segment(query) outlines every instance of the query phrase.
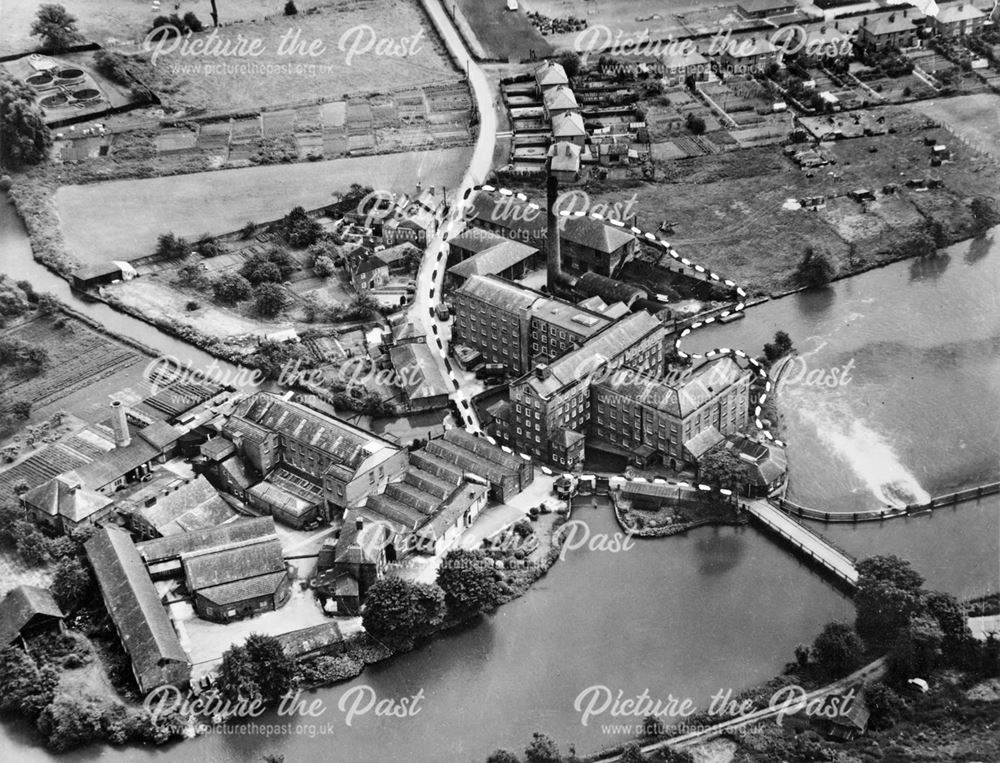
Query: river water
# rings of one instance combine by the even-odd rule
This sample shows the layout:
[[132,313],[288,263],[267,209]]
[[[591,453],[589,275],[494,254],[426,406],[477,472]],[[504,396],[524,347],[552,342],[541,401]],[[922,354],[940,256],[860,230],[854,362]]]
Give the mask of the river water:
[[[646,689],[655,698],[689,698],[703,706],[716,690],[744,688],[774,675],[792,656],[796,643],[811,641],[825,621],[851,617],[851,603],[789,553],[752,528],[706,528],[670,539],[639,541],[629,551],[570,551],[529,594],[478,622],[364,674],[353,682],[315,692],[327,708],[319,719],[263,717],[259,723],[312,723],[317,727],[226,735],[210,735],[159,750],[90,748],[59,757],[61,761],[206,760],[240,763],[279,751],[290,761],[483,760],[495,747],[521,748],[534,730],[544,731],[583,752],[623,741],[623,736],[601,726],[635,719],[598,718],[583,726],[573,700],[589,686],[603,685],[630,698]],[[730,346],[755,351],[778,329],[785,329],[814,367],[854,363],[847,386],[830,391],[789,384],[781,396],[793,461],[792,495],[799,500],[834,507],[870,506],[886,498],[886,489],[866,462],[876,457],[897,491],[936,493],[980,481],[997,473],[997,338],[1000,333],[997,274],[1000,246],[981,242],[951,248],[934,265],[902,263],[842,282],[821,293],[795,296],[753,308],[745,320],[689,337],[692,346]],[[920,518],[870,526],[821,528],[854,555],[891,552],[908,556],[933,585],[960,594],[979,592],[996,581],[999,503],[996,498]],[[411,718],[359,717],[348,727],[336,704],[348,690],[370,685],[381,699],[423,693],[419,714]],[[8,248],[17,240],[6,217],[0,235],[4,269],[71,302],[70,290],[32,262],[26,248]],[[172,354],[190,350],[146,326],[94,304],[74,304],[115,329]],[[25,727],[7,723],[0,738],[0,760],[53,761]],[[595,534],[618,531],[610,511],[586,507],[577,511]],[[865,448],[865,459],[852,458],[851,446]]]

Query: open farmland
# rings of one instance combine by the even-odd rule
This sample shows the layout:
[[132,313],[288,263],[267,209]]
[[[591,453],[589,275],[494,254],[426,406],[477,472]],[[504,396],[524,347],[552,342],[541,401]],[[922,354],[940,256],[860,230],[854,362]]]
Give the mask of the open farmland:
[[158,235],[168,231],[191,238],[203,233],[218,234],[241,228],[249,220],[261,221],[279,218],[297,205],[312,209],[331,202],[333,194],[359,183],[390,192],[412,192],[417,185],[454,188],[458,185],[473,149],[466,147],[395,155],[390,162],[380,155],[307,163],[254,167],[213,172],[60,187],[55,196],[67,249],[82,262],[91,263],[117,259],[133,259],[153,252]]
[[484,0],[459,0],[458,8],[461,15],[468,24],[479,43],[485,56],[491,58],[508,58],[512,61],[527,60],[533,50],[536,57],[541,58],[551,54],[552,47],[531,23],[523,10],[508,11],[505,2],[484,2]]

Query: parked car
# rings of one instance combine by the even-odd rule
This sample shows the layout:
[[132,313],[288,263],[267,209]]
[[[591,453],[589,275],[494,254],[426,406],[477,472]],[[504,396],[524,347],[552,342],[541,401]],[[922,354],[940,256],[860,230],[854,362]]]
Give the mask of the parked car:
[[437,319],[443,321],[447,321],[450,317],[450,312],[448,307],[446,303],[440,303],[435,307],[435,312]]
[[506,378],[507,370],[503,364],[491,363],[486,363],[476,370],[475,375],[477,379],[482,380],[496,378]]

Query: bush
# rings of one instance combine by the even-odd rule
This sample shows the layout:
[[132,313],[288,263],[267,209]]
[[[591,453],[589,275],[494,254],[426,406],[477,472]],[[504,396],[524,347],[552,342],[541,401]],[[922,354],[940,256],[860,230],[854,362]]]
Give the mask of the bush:
[[171,232],[159,235],[155,254],[160,257],[166,259],[176,259],[186,256],[190,250],[188,243],[181,237],[177,236]]
[[271,318],[277,316],[283,310],[285,303],[285,294],[281,287],[273,283],[262,283],[254,289],[255,309],[261,316]]
[[803,285],[810,287],[815,287],[827,284],[833,277],[835,272],[833,267],[826,255],[810,246],[806,248],[802,259],[796,268],[796,276]]
[[320,277],[328,277],[334,274],[336,270],[334,263],[328,256],[318,256],[315,261],[313,268],[316,275]]
[[52,142],[51,132],[45,123],[44,118],[36,103],[33,91],[28,86],[13,78],[5,72],[0,72],[0,162],[3,166],[17,169],[25,165],[36,164],[47,158]]
[[212,287],[216,299],[227,304],[234,304],[250,297],[253,292],[253,288],[248,280],[239,274],[224,274],[213,282]]
[[198,310],[201,305],[196,301],[191,300],[186,303],[186,311],[192,312]]
[[698,135],[704,134],[707,128],[705,121],[702,117],[689,113],[686,119],[686,126],[693,134]]
[[298,11],[296,6],[293,0],[289,0],[285,3],[284,10],[284,16],[290,16],[297,15]]
[[102,49],[94,53],[93,59],[96,69],[103,75],[115,83],[123,85],[131,85],[135,81],[127,58],[119,53]]

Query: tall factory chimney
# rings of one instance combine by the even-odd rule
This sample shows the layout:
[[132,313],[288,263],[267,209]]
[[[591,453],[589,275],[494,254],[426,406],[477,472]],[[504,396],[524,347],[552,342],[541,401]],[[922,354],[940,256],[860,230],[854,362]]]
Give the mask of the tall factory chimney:
[[120,400],[111,401],[112,415],[111,423],[114,434],[116,447],[125,447],[129,445],[131,440],[127,423],[126,411]]
[[558,198],[558,180],[551,171],[551,157],[547,163],[547,195],[546,199],[547,221],[546,255],[547,267],[547,284],[549,293],[554,294],[558,284],[563,280],[559,228],[556,206]]

